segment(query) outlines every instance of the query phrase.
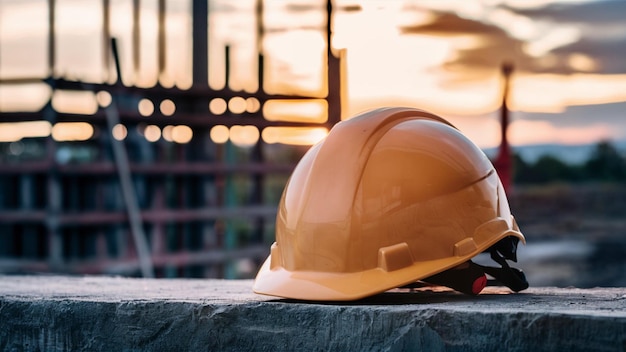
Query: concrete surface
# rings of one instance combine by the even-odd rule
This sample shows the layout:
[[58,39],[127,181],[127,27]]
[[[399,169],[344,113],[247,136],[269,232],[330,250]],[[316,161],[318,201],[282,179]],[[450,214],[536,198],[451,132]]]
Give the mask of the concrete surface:
[[573,288],[531,288],[519,294],[512,294],[505,288],[489,287],[478,298],[436,288],[422,289],[413,292],[397,290],[356,302],[321,303],[287,300],[257,295],[251,292],[252,281],[135,279],[102,277],[0,276],[0,351],[322,351],[626,351],[626,288],[577,289]]

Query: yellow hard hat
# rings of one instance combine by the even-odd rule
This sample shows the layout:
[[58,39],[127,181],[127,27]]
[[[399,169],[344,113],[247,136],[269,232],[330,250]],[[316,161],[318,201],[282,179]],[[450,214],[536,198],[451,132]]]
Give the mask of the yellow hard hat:
[[526,241],[510,212],[506,196],[498,176],[491,163],[482,151],[446,120],[425,111],[408,108],[385,108],[370,111],[335,125],[325,139],[311,148],[298,163],[285,188],[279,206],[276,222],[276,241],[271,247],[271,253],[259,271],[253,288],[256,293],[282,297],[310,300],[354,300],[423,280],[467,262],[474,256],[497,246],[506,247],[505,239],[512,240],[512,248],[496,251],[496,260],[508,269],[505,259],[515,259],[517,240]]

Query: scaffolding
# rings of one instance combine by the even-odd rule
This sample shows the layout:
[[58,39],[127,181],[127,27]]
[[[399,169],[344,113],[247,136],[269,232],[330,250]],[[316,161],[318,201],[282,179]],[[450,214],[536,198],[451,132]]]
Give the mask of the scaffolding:
[[[55,111],[51,100],[38,112],[0,112],[0,122],[47,121],[52,125],[61,122],[87,122],[94,128],[94,136],[84,142],[57,142],[50,136],[30,139],[23,144],[31,153],[23,152],[19,158],[9,156],[10,143],[0,143],[0,273],[37,273],[106,274],[131,276],[249,278],[268,254],[268,243],[273,240],[276,209],[284,184],[305,149],[283,147],[265,143],[261,137],[253,146],[241,148],[228,141],[216,144],[209,135],[213,126],[254,126],[260,133],[268,127],[322,127],[328,129],[341,120],[342,52],[336,57],[330,46],[332,5],[327,1],[327,96],[322,99],[326,102],[328,120],[319,123],[269,120],[262,115],[266,102],[278,100],[319,100],[319,97],[269,94],[264,91],[263,54],[258,55],[258,90],[252,93],[231,90],[227,81],[223,89],[216,90],[209,87],[207,51],[208,5],[206,0],[193,0],[193,86],[189,89],[160,86],[144,88],[123,85],[118,59],[116,63],[118,77],[115,83],[89,83],[52,75],[42,80],[54,90],[90,92],[108,98],[92,116]],[[186,125],[193,131],[193,138],[187,143],[174,143],[161,139],[153,143],[134,131],[147,129],[146,117],[138,112],[138,104],[146,99],[154,106],[148,122],[163,131]],[[227,107],[219,114],[208,108],[213,100],[229,103],[234,99],[253,103],[255,108],[237,112]],[[49,62],[54,67],[55,35],[55,0],[49,0]],[[109,41],[109,0],[103,0],[103,19],[106,50],[115,53],[115,40]],[[164,0],[159,0],[159,67],[163,67],[164,58],[163,29]],[[176,106],[173,114],[158,108],[165,100]],[[116,126],[124,126],[125,138],[115,138],[112,132]],[[224,76],[229,77],[230,51],[225,49],[226,71]],[[32,78],[0,82],[13,84],[30,83]],[[135,22],[138,18],[139,1],[133,1]],[[260,19],[263,7],[259,0],[257,8]],[[259,20],[258,32],[262,36],[263,26]]]

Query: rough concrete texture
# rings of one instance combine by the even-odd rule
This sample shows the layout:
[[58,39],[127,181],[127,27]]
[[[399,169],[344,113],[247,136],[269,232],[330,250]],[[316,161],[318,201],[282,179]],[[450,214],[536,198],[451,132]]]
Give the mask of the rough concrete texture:
[[488,287],[480,296],[472,297],[436,288],[389,292],[357,302],[320,303],[295,301],[257,295],[251,292],[252,281],[135,279],[102,277],[0,276],[0,351],[7,351],[291,351],[560,351],[626,351],[626,288],[579,289],[533,288],[518,294],[511,294],[506,288]]

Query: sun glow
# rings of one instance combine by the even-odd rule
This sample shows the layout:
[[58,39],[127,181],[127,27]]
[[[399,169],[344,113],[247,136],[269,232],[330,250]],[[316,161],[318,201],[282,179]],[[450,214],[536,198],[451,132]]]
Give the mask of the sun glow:
[[53,139],[59,142],[64,141],[84,141],[90,139],[94,133],[94,129],[92,125],[84,122],[67,122],[65,123],[56,123],[52,128],[51,132]]
[[[599,56],[597,51],[585,50],[585,43],[604,34],[588,37],[587,27],[573,22],[559,22],[524,14],[514,9],[539,9],[546,4],[559,3],[563,0],[488,0],[403,2],[369,0],[350,10],[345,9],[353,1],[336,1],[331,48],[334,53],[346,48],[347,77],[344,82],[347,93],[342,107],[344,116],[353,116],[365,109],[393,105],[417,107],[444,115],[472,116],[474,125],[492,126],[491,113],[499,108],[502,87],[498,67],[479,66],[484,58],[514,55],[521,63],[513,73],[509,106],[514,112],[535,113],[559,113],[572,106],[626,102],[626,74],[604,67],[620,58]],[[227,78],[232,91],[254,92],[258,87],[258,49],[264,57],[265,92],[305,95],[320,99],[286,104],[271,101],[262,107],[259,100],[245,95],[214,98],[208,103],[211,113],[218,115],[263,113],[270,121],[301,121],[322,123],[328,120],[326,102],[326,62],[325,13],[321,3],[301,1],[294,7],[282,2],[268,2],[264,14],[265,36],[257,38],[255,2],[251,0],[213,0],[209,23],[209,84],[215,89],[223,87]],[[103,38],[102,1],[57,0],[54,67],[48,67],[47,46],[47,0],[0,2],[0,79],[45,77],[51,74],[65,78],[113,82],[116,75]],[[118,39],[123,84],[150,87],[158,82],[167,87],[190,88],[192,78],[191,1],[166,1],[166,53],[163,73],[158,70],[158,21],[156,1],[141,1],[138,57],[133,52],[132,1],[110,1],[111,35]],[[0,85],[0,112],[40,111],[51,98],[54,109],[60,112],[90,115],[111,103],[112,98],[103,92],[97,93],[57,91],[53,94],[47,84],[4,84]],[[278,133],[287,133],[281,141],[314,143],[324,133],[287,130],[257,130],[258,138],[278,141]],[[446,34],[403,30],[441,21],[445,27],[447,17],[471,23],[479,30],[459,33],[449,23]],[[182,108],[167,100],[143,101],[136,107],[147,119],[155,113],[174,117]],[[253,132],[248,136],[238,128],[231,129],[223,126],[215,130],[216,141],[236,140],[243,145],[254,139]],[[484,137],[468,124],[465,128],[486,144],[495,144],[493,137]],[[561,138],[549,133],[555,139],[583,140],[576,132],[565,130]],[[230,73],[226,78],[225,46],[230,46]],[[597,126],[590,129],[595,139],[605,135],[607,131]],[[569,74],[547,73],[554,67],[562,67]],[[486,52],[467,62],[467,52]],[[29,133],[13,132],[18,140]],[[159,128],[159,139],[167,133]],[[516,124],[512,128],[520,129],[526,125]]]
[[328,105],[326,101],[321,99],[315,99],[313,100],[292,100],[286,101],[278,100],[271,100],[266,103],[263,108],[263,114],[266,119],[272,121],[290,121],[316,123],[325,123],[328,119],[328,115],[327,113]]
[[76,114],[91,115],[95,114],[98,109],[98,102],[96,98],[96,95],[89,91],[83,91],[55,90],[52,96],[52,107],[58,112],[71,113]]
[[48,137],[51,132],[51,124],[47,121],[30,121],[28,122],[0,123],[0,142],[15,142],[25,138]]
[[265,142],[271,144],[278,143],[294,145],[311,145],[317,143],[327,136],[328,132],[327,128],[310,128],[288,127],[268,127],[263,130],[262,137]]

